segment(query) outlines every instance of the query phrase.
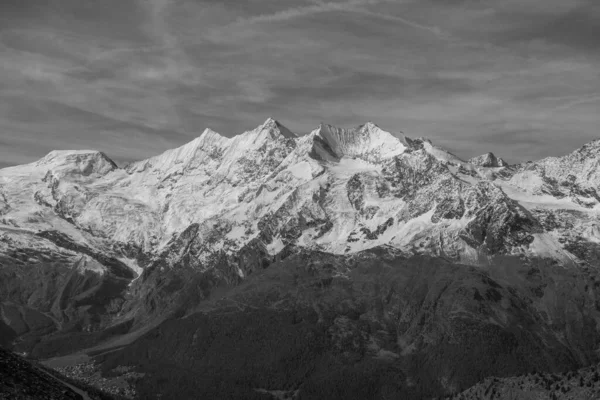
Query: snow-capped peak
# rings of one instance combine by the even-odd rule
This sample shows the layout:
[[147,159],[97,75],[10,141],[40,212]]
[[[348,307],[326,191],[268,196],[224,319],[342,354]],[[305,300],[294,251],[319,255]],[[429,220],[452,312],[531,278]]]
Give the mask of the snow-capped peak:
[[291,131],[277,120],[273,118],[269,117],[265,121],[261,126],[266,129],[271,129],[278,130],[281,135],[285,137],[289,137],[293,138],[297,137],[297,135]]
[[59,172],[64,175],[73,173],[77,175],[82,175],[86,176],[94,173],[103,175],[119,167],[107,155],[102,152],[94,150],[54,150],[41,159],[31,164],[32,167],[42,170],[50,170],[54,172]]
[[[208,128],[189,143],[123,169],[102,175],[98,173],[115,167],[102,153],[86,151],[53,152],[37,163],[0,170],[0,218],[10,228],[65,231],[72,236],[85,232],[102,247],[104,242],[129,243],[149,252],[161,252],[170,240],[193,226],[195,244],[181,249],[191,252],[186,260],[199,267],[210,267],[214,255],[232,254],[250,246],[266,246],[271,256],[288,244],[344,254],[383,244],[405,249],[412,248],[464,257],[465,262],[478,262],[478,251],[517,251],[535,239],[528,233],[543,229],[524,210],[563,208],[595,212],[600,209],[598,159],[579,153],[497,171],[474,167],[425,139],[408,139],[401,133],[389,133],[371,122],[348,130],[322,124],[310,134],[297,138],[273,118],[268,118],[262,125],[229,139]],[[502,228],[508,220],[516,230],[508,232]],[[496,157],[489,154],[482,157],[483,165]],[[597,153],[595,145],[591,145],[589,155]]]
[[232,162],[255,150],[262,148],[266,145],[268,146],[291,139],[298,137],[281,124],[272,118],[268,118],[265,122],[254,129],[245,132],[240,135],[233,137],[224,155],[224,158]]
[[310,133],[315,139],[315,150],[318,155],[326,159],[332,156],[335,158],[350,157],[356,157],[365,159],[367,161],[377,161],[385,158],[389,158],[402,153],[406,150],[406,146],[401,139],[380,128],[372,122],[369,122],[356,128],[350,129],[338,128],[334,126],[326,124],[321,124],[318,129]]
[[264,131],[269,133],[273,138],[281,137],[288,138],[295,138],[298,136],[292,132],[278,121],[270,117],[265,120],[265,122],[252,131],[248,132],[259,133]]
[[209,128],[206,128],[199,137],[203,139],[204,140],[219,140],[222,138],[227,139],[217,132]]
[[102,159],[110,163],[114,163],[107,155],[102,152],[95,150],[53,150],[41,159],[36,162],[37,165],[62,164],[70,161],[74,161],[86,159]]
[[502,158],[497,158],[493,153],[489,152],[488,153],[475,157],[471,158],[468,162],[476,166],[492,168],[499,167],[504,167],[508,165]]
[[189,166],[195,159],[196,163],[209,155],[222,152],[228,146],[232,139],[223,136],[207,127],[199,137],[175,149],[168,150],[161,154],[132,164],[128,169],[131,172],[135,171],[140,172],[150,168],[157,170],[167,171],[174,166],[183,165]]

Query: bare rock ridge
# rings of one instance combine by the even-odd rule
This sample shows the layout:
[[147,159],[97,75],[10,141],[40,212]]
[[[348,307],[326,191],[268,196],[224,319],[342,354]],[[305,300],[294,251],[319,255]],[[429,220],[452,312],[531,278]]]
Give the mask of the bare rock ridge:
[[482,167],[495,168],[509,166],[502,158],[497,158],[494,154],[490,152],[470,159],[468,162],[475,165]]

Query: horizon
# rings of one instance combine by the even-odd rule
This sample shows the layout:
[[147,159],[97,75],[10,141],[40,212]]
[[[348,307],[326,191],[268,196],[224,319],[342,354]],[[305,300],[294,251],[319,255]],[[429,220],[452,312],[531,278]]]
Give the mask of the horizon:
[[[392,131],[380,126],[375,122],[370,120],[352,127],[341,127],[324,122],[320,122],[315,128],[307,132],[302,133],[291,131],[296,137],[295,139],[302,137],[311,133],[323,125],[350,130],[357,130],[367,124],[372,124],[382,130],[390,134],[399,140],[402,140],[395,135],[400,134],[410,139],[430,139],[426,136],[412,137],[401,131]],[[53,149],[31,162],[38,161],[53,152],[68,152],[72,151],[97,152],[101,153],[120,168],[122,168],[128,164],[143,161],[162,154],[165,152],[150,155],[145,158],[124,161],[116,160],[109,154],[99,149],[85,148],[78,149]],[[207,131],[211,131],[221,136],[231,138],[258,129],[269,121],[273,121],[285,129],[289,129],[286,125],[276,118],[268,117],[264,122],[251,129],[247,129],[240,133],[232,136],[226,136],[209,127],[204,128],[200,134],[194,138],[180,146],[164,150],[167,151],[190,144],[192,141],[201,136]],[[432,144],[437,147],[440,147],[461,159],[462,161],[467,162],[472,158],[484,155],[491,154],[506,161],[502,156],[497,154],[492,151],[486,152],[472,156],[468,158],[464,158],[459,156],[449,149],[442,146],[438,146],[433,140]],[[528,162],[541,160],[540,158],[535,160],[522,160],[515,163],[508,162],[511,165],[524,164]],[[592,140],[559,156],[563,156],[579,149],[583,146],[596,140]],[[4,166],[0,160],[0,169],[22,165],[24,164],[10,165]]]
[[544,0],[463,2],[366,0],[327,1],[255,0],[242,4],[184,0],[136,0],[95,2],[74,0],[28,0],[4,2],[0,7],[0,168],[33,162],[55,149],[93,149],[103,152],[120,165],[153,156],[191,141],[208,127],[229,138],[259,124],[270,114],[297,135],[309,133],[321,121],[340,127],[353,127],[371,120],[388,132],[402,132],[409,137],[426,137],[464,160],[490,152],[512,164],[567,154],[599,137],[600,69],[600,6],[592,0]]

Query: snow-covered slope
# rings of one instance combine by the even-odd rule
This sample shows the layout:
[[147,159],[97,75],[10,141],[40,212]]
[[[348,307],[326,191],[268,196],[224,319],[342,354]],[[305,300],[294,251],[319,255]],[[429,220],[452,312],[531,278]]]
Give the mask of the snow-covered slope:
[[[271,118],[256,128],[229,139],[209,129],[188,144],[119,169],[106,155],[95,151],[54,151],[35,163],[0,170],[0,313],[5,324],[26,333],[13,317],[5,318],[18,303],[20,319],[36,321],[40,318],[59,331],[75,326],[84,331],[99,330],[115,322],[161,315],[187,296],[201,296],[204,276],[230,283],[238,282],[256,270],[294,252],[351,256],[378,246],[405,254],[425,254],[482,267],[508,256],[524,259],[548,258],[564,266],[595,268],[600,260],[599,186],[600,142],[594,142],[566,156],[508,167],[490,154],[466,162],[425,139],[411,139],[400,133],[388,132],[370,123],[348,130],[325,125],[299,137]],[[178,293],[184,287],[193,294]]]
[[[146,254],[161,254],[190,226],[197,225],[192,263],[203,269],[212,267],[211,260],[222,254],[231,256],[248,246],[257,246],[272,257],[290,244],[335,253],[350,253],[385,244],[407,251],[446,255],[473,264],[481,264],[489,254],[543,252],[540,248],[550,248],[546,254],[555,258],[556,252],[573,258],[551,234],[544,231],[534,215],[537,210],[578,210],[583,225],[594,218],[599,183],[597,141],[565,157],[554,158],[510,168],[490,153],[465,162],[425,139],[412,139],[385,131],[371,122],[353,129],[343,129],[323,124],[309,134],[298,137],[272,118],[257,128],[232,138],[226,138],[209,129],[188,144],[120,169],[102,153],[90,151],[54,151],[36,163],[0,170],[0,229],[17,228],[30,231],[55,230],[98,250],[111,253],[115,248],[132,247]],[[541,239],[545,246],[533,245]]]
[[568,155],[561,157],[551,157],[535,162],[518,165],[517,170],[509,182],[513,185],[528,192],[538,195],[549,195],[557,199],[564,199],[589,209],[598,208],[600,197],[597,191],[600,187],[600,139],[588,144]]

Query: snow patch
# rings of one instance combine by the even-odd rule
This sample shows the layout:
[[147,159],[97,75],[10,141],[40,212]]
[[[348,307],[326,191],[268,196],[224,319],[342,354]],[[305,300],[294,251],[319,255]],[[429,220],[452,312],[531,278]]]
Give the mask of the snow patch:
[[137,262],[137,261],[127,258],[123,257],[119,257],[118,260],[122,262],[132,270],[136,273],[136,277],[132,280],[132,282],[139,278],[143,272],[145,270],[139,266]]
[[[512,199],[517,201],[527,209],[539,208],[554,209],[565,209],[589,212],[590,210],[572,202],[569,198],[557,198],[550,195],[542,194],[535,194],[531,191],[525,190],[521,187],[512,185],[512,179],[510,183],[500,181],[496,181],[495,184],[501,188],[506,195]],[[523,186],[534,187],[536,184],[523,184]]]
[[327,165],[328,169],[331,173],[344,176],[345,175],[353,175],[357,173],[370,172],[378,173],[381,172],[382,166],[377,164],[371,163],[362,159],[356,158],[344,157],[340,159],[338,163],[332,163]]
[[435,211],[433,208],[431,210],[399,226],[399,228],[396,232],[395,236],[391,239],[391,244],[395,247],[402,249],[408,247],[413,239],[418,235],[426,231],[434,225],[431,221],[431,219]]
[[311,167],[309,163],[305,161],[301,161],[303,162],[288,167],[288,171],[290,171],[294,177],[298,179],[307,181],[312,179]]
[[560,260],[564,262],[575,262],[575,257],[570,255],[570,253],[563,249],[561,244],[550,234],[546,233],[537,233],[533,234],[534,240],[529,247],[529,251],[536,256],[546,258],[551,258]]
[[285,244],[283,242],[280,237],[277,237],[273,239],[273,241],[266,246],[266,249],[269,255],[274,256],[278,254],[285,248]]

